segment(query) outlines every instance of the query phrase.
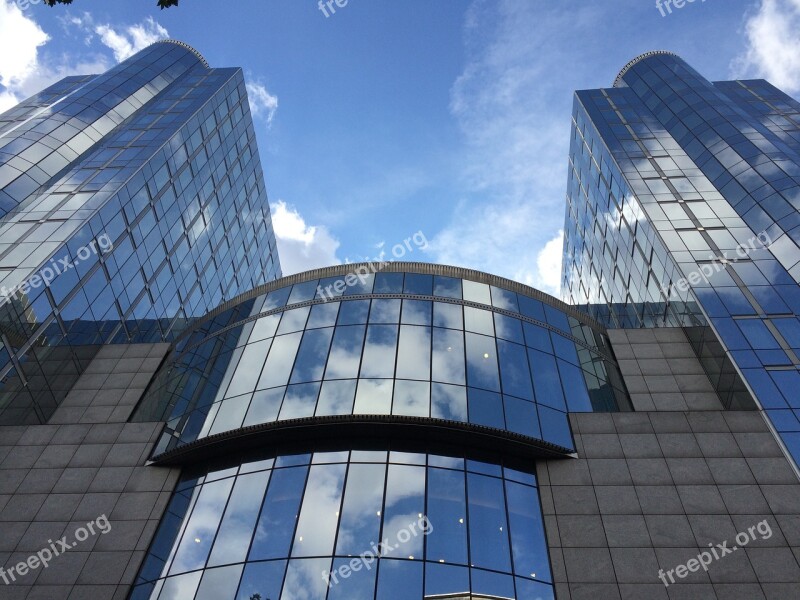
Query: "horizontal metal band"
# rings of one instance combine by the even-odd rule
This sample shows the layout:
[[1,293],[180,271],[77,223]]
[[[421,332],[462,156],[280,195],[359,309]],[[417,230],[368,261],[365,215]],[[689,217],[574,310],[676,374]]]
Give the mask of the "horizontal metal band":
[[188,465],[271,445],[306,443],[363,443],[372,440],[383,445],[389,440],[417,443],[422,447],[430,443],[452,446],[465,451],[489,452],[520,459],[567,458],[574,454],[574,450],[524,435],[481,425],[423,417],[383,415],[339,415],[296,419],[259,424],[224,432],[199,439],[153,457],[151,463],[157,465]]

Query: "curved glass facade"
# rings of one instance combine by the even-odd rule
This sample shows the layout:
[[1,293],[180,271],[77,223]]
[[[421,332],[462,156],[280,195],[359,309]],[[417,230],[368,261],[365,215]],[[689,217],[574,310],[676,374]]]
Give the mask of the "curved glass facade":
[[342,415],[388,415],[440,419],[483,426],[528,436],[571,450],[573,446],[566,413],[626,409],[628,402],[601,328],[528,287],[530,295],[467,277],[435,274],[435,268],[393,264],[393,272],[368,273],[333,297],[326,294],[353,269],[335,268],[323,279],[314,273],[282,280],[223,310],[178,342],[174,355],[159,374],[138,411],[138,419],[167,421],[169,427],[156,451],[157,455],[189,442],[240,428],[278,421]]
[[545,600],[554,598],[535,475],[499,463],[470,460],[460,456],[380,450],[355,450],[257,457],[234,466],[222,465],[186,474],[179,483],[131,594],[131,600],[301,599],[306,600],[410,600],[462,593],[523,600]]
[[574,450],[568,412],[627,410],[629,403],[602,327],[559,301],[519,284],[478,272],[418,263],[344,265],[293,276],[266,285],[219,308],[177,341],[136,411],[136,419],[168,422],[154,453],[154,463],[189,465],[137,579],[134,600],[243,599],[302,600],[414,599],[470,594],[525,600],[553,598],[548,554],[534,469],[536,457],[564,458]]

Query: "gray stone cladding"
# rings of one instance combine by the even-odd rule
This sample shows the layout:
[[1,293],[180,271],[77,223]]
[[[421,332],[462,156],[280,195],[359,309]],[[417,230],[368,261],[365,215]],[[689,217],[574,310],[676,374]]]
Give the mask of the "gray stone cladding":
[[[0,566],[0,600],[123,600],[127,595],[180,473],[177,469],[144,466],[163,423],[127,423],[128,418],[167,351],[168,344],[104,346],[46,425],[0,427]],[[76,545],[51,559],[46,569],[40,563],[21,576],[17,566],[44,549],[62,550],[57,540]],[[81,529],[90,534],[82,542],[75,539]],[[86,525],[93,522],[94,536]]]
[[[760,412],[723,411],[681,329],[610,331],[613,347],[638,412],[609,414],[572,414],[578,459],[540,461],[536,466],[558,600],[787,600],[800,597],[800,482]],[[720,557],[703,569],[675,571],[708,550],[711,543]],[[735,537],[762,523],[749,542],[726,554],[716,545],[737,546]],[[658,577],[662,569],[668,588]],[[767,540],[760,531],[773,533]]]

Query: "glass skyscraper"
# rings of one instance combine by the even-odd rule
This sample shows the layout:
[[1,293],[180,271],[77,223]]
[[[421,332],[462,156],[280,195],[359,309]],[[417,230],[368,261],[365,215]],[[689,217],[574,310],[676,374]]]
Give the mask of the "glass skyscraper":
[[563,300],[583,306],[596,318],[613,327],[683,326],[693,341],[713,382],[730,407],[747,408],[751,391],[796,461],[800,465],[800,286],[800,103],[763,80],[709,82],[675,54],[657,51],[642,55],[625,66],[611,88],[576,92],[574,105],[564,253]]
[[67,77],[0,116],[0,420],[4,424],[44,423],[102,343],[170,341],[190,321],[238,294],[281,276],[265,188],[242,73],[238,68],[211,68],[197,51],[177,41],[163,41],[150,46],[100,76]]

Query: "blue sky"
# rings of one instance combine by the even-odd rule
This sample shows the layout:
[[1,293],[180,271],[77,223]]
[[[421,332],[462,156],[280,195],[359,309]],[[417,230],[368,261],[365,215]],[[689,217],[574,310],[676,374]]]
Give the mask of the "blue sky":
[[68,73],[99,72],[162,36],[180,39],[196,47],[214,67],[242,66],[248,81],[262,159],[285,273],[351,260],[373,258],[421,230],[429,245],[407,253],[403,259],[449,263],[492,272],[558,293],[572,91],[610,86],[619,69],[636,55],[655,48],[676,51],[711,80],[763,76],[795,95],[800,91],[800,0],[697,0],[662,16],[654,0],[391,0],[352,0],[326,17],[315,0],[181,0],[180,7],[159,11],[154,0],[76,0],[72,6],[51,8],[26,0],[0,0],[0,111]]

